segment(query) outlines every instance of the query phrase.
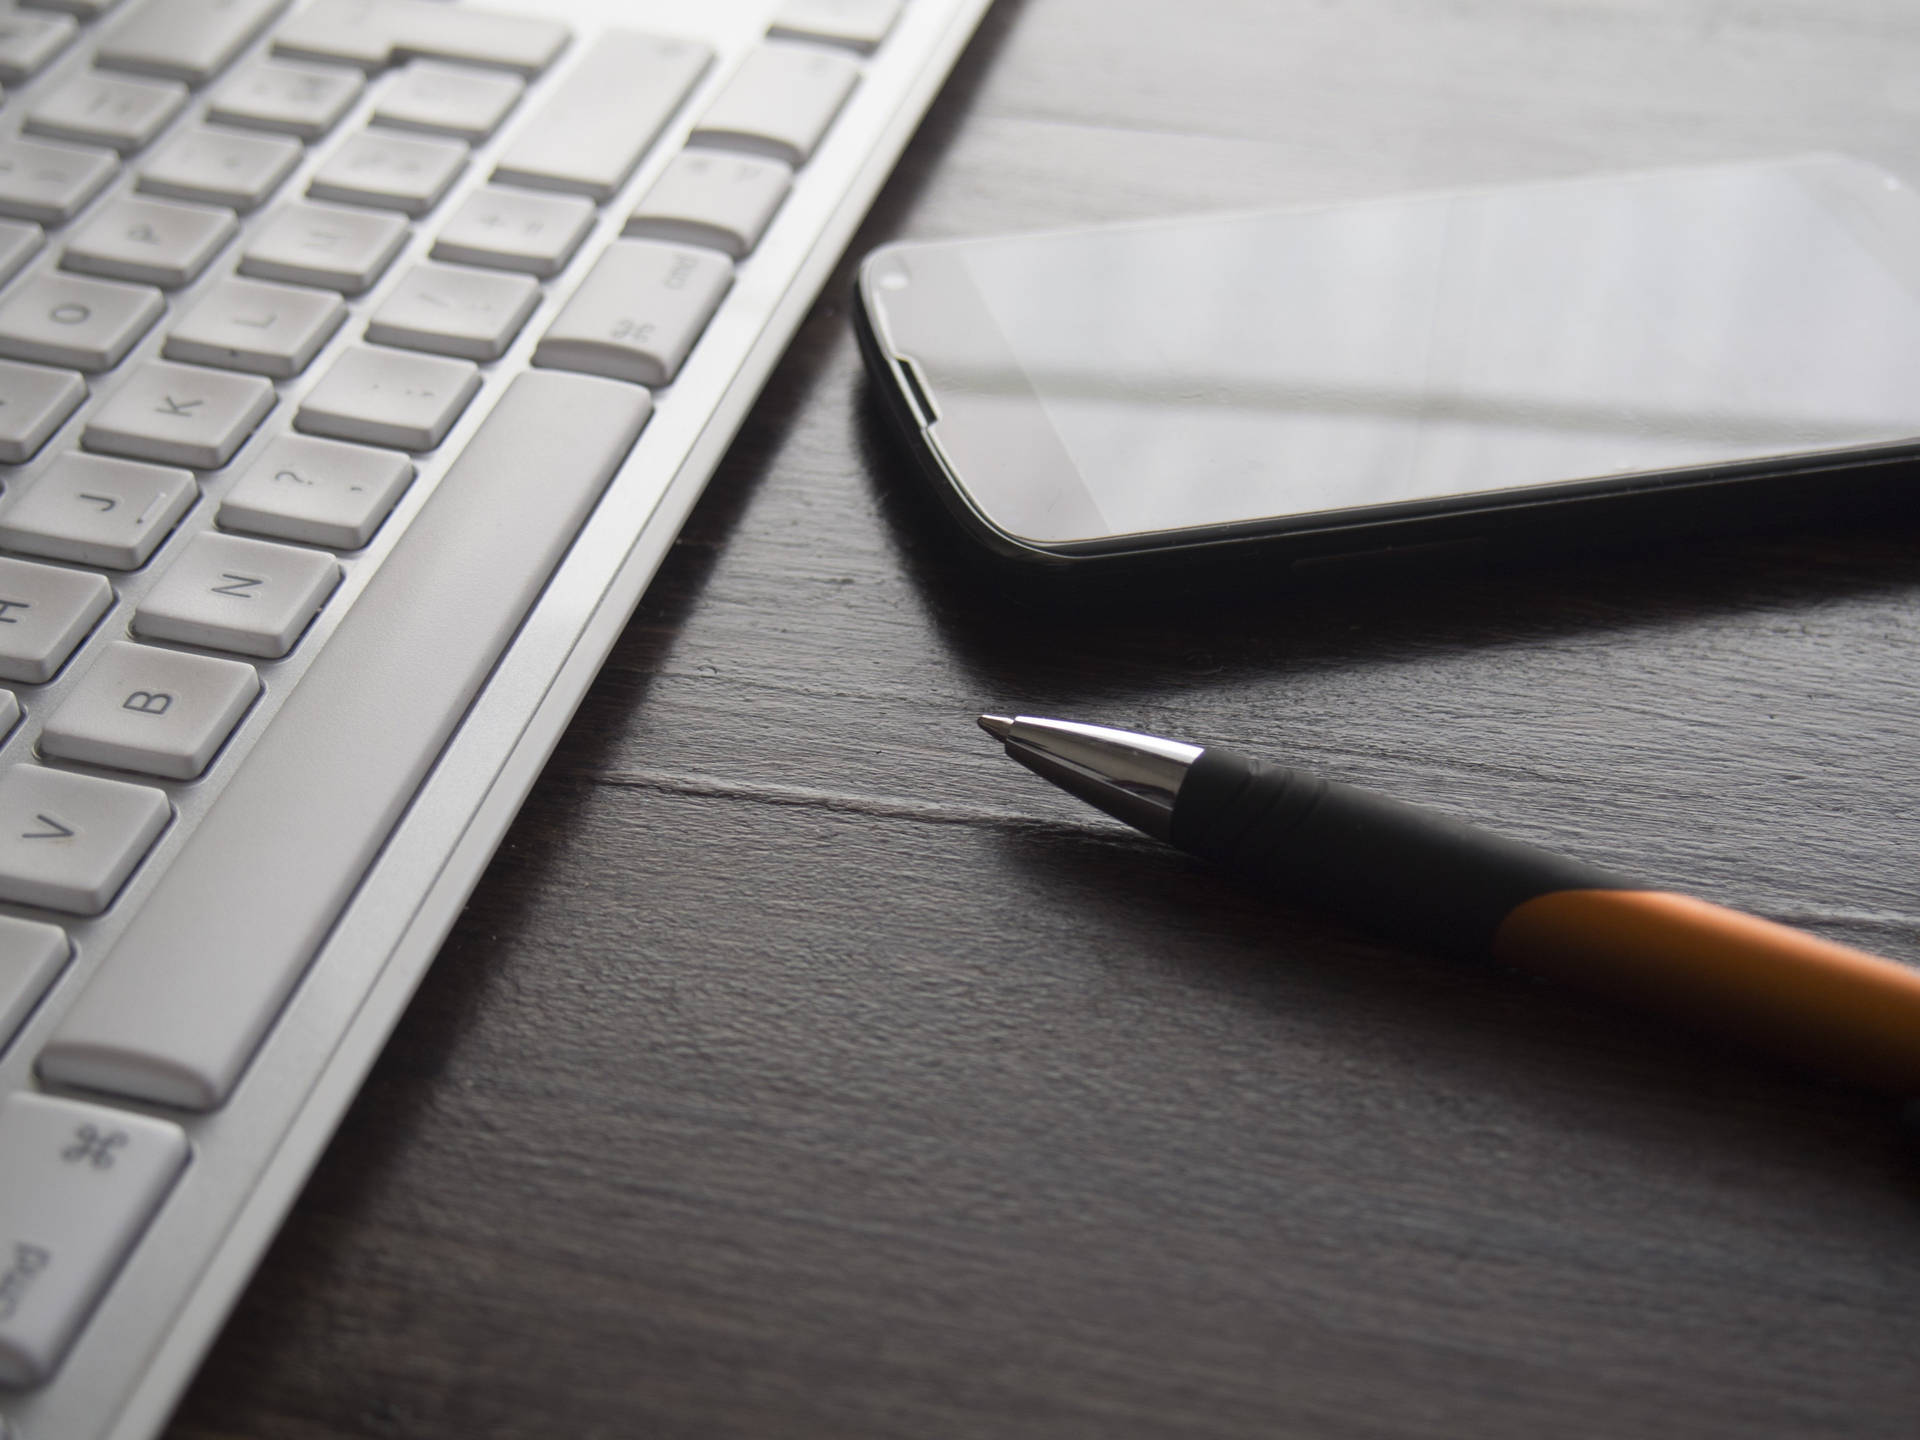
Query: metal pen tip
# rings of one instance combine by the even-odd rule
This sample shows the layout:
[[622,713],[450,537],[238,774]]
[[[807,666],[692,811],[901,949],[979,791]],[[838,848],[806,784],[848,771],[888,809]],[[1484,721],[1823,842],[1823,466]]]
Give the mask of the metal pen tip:
[[981,728],[997,739],[1004,741],[1010,733],[1014,723],[1011,717],[996,715],[980,715],[977,722]]

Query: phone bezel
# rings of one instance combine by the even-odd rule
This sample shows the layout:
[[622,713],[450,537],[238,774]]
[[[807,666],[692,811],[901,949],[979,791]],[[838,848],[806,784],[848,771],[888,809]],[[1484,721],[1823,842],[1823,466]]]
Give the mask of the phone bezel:
[[[1258,545],[1300,559],[1472,540],[1507,531],[1613,533],[1661,523],[1698,523],[1740,507],[1793,514],[1852,503],[1884,485],[1899,463],[1920,457],[1920,435],[1875,445],[1769,455],[1680,469],[1639,472],[1411,501],[1266,516],[1231,523],[1091,536],[1065,519],[1100,515],[1076,467],[964,266],[968,246],[996,241],[898,242],[875,250],[859,267],[855,312],[862,352],[893,417],[947,508],[973,537],[1003,557],[1047,564],[1151,558]],[[1898,280],[1920,294],[1920,197],[1879,167],[1845,156],[1815,155],[1741,164],[1740,168],[1789,167],[1836,210]],[[1203,216],[1093,229],[1152,228],[1237,217]],[[998,376],[997,393],[983,394],[963,377],[982,373]],[[1305,213],[1341,207],[1316,205],[1279,208],[1269,214]],[[895,288],[888,277],[911,265],[911,283]],[[1397,195],[1361,204],[1395,204],[1430,196]],[[1050,240],[1081,232],[1053,231]],[[1580,184],[1579,179],[1534,184]]]

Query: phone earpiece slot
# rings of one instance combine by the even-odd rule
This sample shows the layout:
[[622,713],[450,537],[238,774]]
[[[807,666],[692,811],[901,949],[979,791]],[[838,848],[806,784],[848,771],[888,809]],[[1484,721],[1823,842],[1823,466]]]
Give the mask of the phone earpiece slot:
[[899,368],[904,381],[904,388],[922,429],[930,429],[939,418],[938,413],[931,400],[929,392],[913,360],[903,356],[895,356],[895,362]]

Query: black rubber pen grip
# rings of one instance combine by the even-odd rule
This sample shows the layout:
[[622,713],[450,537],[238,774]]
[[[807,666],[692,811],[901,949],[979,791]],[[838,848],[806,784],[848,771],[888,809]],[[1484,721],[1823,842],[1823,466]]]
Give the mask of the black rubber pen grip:
[[1378,933],[1413,944],[1476,957],[1490,954],[1495,933],[1510,913],[1527,900],[1556,891],[1639,888],[1610,872],[1483,831],[1434,812],[1304,772],[1209,748],[1193,763],[1181,785],[1171,818],[1171,839],[1177,846],[1220,864],[1292,901],[1332,911]]

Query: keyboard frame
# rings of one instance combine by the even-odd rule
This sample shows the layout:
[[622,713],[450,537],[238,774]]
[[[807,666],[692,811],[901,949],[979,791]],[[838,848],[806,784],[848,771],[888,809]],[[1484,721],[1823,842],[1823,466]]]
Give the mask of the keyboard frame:
[[[657,391],[658,410],[469,711],[223,1109],[203,1116],[125,1103],[183,1125],[194,1159],[47,1386],[0,1397],[0,1437],[9,1418],[19,1440],[140,1440],[160,1430],[295,1199],[667,550],[992,0],[909,0],[891,36],[864,64],[865,75],[674,383]],[[394,519],[409,521],[530,355],[533,345],[776,11],[778,0],[701,0],[699,33],[721,53],[589,237],[506,357],[486,368],[487,385],[440,448],[427,457]],[[177,821],[103,921],[68,923],[77,956],[0,1058],[0,1093],[37,1088],[32,1060],[142,896],[158,879],[189,827]],[[530,90],[484,153],[496,154],[600,27],[691,33],[666,0],[541,0],[534,12],[568,21],[576,42]],[[298,382],[281,384],[276,414],[221,475],[236,476],[263,439],[285,431],[292,408],[410,263],[424,258],[436,225],[491,168],[477,161],[369,293],[352,299],[354,314]],[[262,668],[271,692],[234,742],[243,751],[331,627],[326,614],[287,666]],[[260,212],[302,193],[308,176],[366,117],[372,100],[365,94]],[[204,812],[244,755],[228,752],[209,781],[165,786],[185,818]],[[178,534],[134,577],[113,576],[124,604],[162,571],[185,537]],[[28,709],[44,714],[105,641],[97,635]],[[0,764],[22,759],[38,728],[23,725],[0,750]],[[7,129],[17,100],[80,61],[72,53],[8,99]],[[392,520],[363,556],[383,556],[401,530]],[[156,353],[164,320],[126,363]],[[83,216],[131,184],[124,175],[92,202]],[[364,561],[342,584],[346,596],[372,572]],[[55,263],[57,240],[22,275]],[[231,249],[205,279],[231,270]],[[271,31],[234,65],[267,48]]]

